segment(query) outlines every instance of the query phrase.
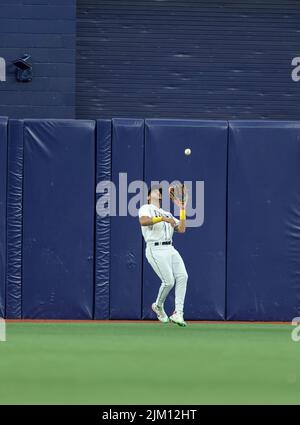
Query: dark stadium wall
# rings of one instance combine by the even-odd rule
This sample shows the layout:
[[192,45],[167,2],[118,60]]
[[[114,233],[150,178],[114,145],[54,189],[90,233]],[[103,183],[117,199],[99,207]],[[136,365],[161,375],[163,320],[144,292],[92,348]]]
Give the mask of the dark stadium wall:
[[[0,115],[8,116],[12,118],[75,118],[75,96],[76,20],[76,0],[0,0],[0,57],[6,61],[6,81],[0,81]],[[22,57],[25,52],[32,56],[30,60],[33,66],[33,81],[24,83],[17,81],[15,75],[15,67],[11,62]]]
[[292,71],[299,62],[292,63],[293,58],[300,56],[300,0],[121,0],[77,0],[77,84],[76,117],[89,119],[117,117],[224,119],[299,119],[300,77],[292,78]]
[[[298,102],[300,91],[300,78],[296,72],[294,80],[291,73],[300,61],[291,62],[300,55],[300,2],[296,0],[163,0],[20,0],[0,0],[0,74],[4,59],[6,63],[6,81],[0,81],[0,115],[15,118],[82,118],[93,119],[117,117],[231,119],[299,119],[300,113]],[[31,54],[33,67],[33,81],[29,83],[16,82],[13,61],[25,53]]]

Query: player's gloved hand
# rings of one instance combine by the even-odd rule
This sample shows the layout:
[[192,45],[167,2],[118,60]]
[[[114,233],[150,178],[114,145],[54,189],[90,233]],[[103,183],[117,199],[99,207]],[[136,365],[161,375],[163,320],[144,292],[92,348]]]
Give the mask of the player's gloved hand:
[[185,209],[187,204],[188,198],[188,193],[187,188],[185,184],[176,184],[174,185],[169,187],[169,196],[172,201],[181,209]]
[[163,221],[170,223],[173,228],[176,226],[176,223],[174,219],[173,218],[163,217]]

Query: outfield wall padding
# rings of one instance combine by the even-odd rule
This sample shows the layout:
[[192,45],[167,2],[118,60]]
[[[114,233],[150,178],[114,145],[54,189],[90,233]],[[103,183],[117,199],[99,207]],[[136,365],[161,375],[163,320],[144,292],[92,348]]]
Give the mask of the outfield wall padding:
[[[160,282],[145,259],[143,242],[137,212],[141,202],[146,202],[145,191],[141,194],[130,184],[135,181],[157,182],[177,180],[193,182],[190,205],[196,209],[196,181],[201,182],[200,201],[196,215],[188,211],[189,225],[185,234],[175,234],[173,241],[185,262],[189,276],[184,317],[188,320],[290,321],[300,314],[300,122],[259,121],[148,120],[123,118],[93,121],[44,119],[40,120],[20,120],[0,118],[0,314],[10,319],[155,319],[151,306],[156,297]],[[116,193],[111,185],[110,216],[99,216],[97,208],[107,194],[100,183],[111,180],[115,185]],[[169,314],[174,310],[174,289],[165,307]],[[183,154],[186,148],[193,150],[190,156]]]
[[[100,320],[110,319],[110,305],[109,301],[110,289],[110,216],[101,215],[96,213],[95,257],[95,307],[94,318]],[[101,202],[102,197],[107,194],[107,186],[104,184],[102,188],[99,184],[111,181],[111,129],[112,127],[111,120],[97,120],[97,127],[96,152],[96,210],[97,213],[97,202]]]
[[5,317],[5,309],[6,287],[6,199],[7,177],[7,133],[8,119],[5,117],[0,117],[0,318]]
[[229,170],[228,193],[228,254],[227,287],[227,320],[289,321],[300,314],[300,126],[300,122],[244,121],[230,122],[229,131]]
[[[118,200],[117,211],[119,216],[111,217],[111,268],[110,291],[110,319],[140,319],[142,307],[142,240],[138,217],[128,216],[126,199],[127,197],[127,187],[125,181],[119,185],[120,174],[127,173],[128,184],[135,180],[143,180],[144,168],[144,120],[138,119],[113,119],[112,148],[112,180],[115,184],[117,188]],[[133,195],[128,194],[128,200]]]
[[53,120],[26,120],[24,127],[24,184],[23,207],[23,245],[22,318],[51,319],[92,319],[94,304],[94,240],[95,168],[95,121]]
[[[190,202],[195,204],[196,181],[203,182],[204,196],[203,201],[197,192],[199,204],[190,224],[185,234],[174,234],[173,240],[175,248],[180,252],[185,263],[189,275],[185,307],[185,315],[186,319],[222,320],[225,316],[226,248],[226,208],[227,154],[227,122],[223,121],[179,120],[146,120],[145,178],[146,182],[165,180],[171,182],[177,179],[182,182],[193,182],[190,193]],[[144,256],[143,297],[143,319],[155,318],[151,309],[151,303],[155,301],[160,283],[158,278]],[[165,306],[167,312],[171,314],[174,309],[174,288]],[[193,153],[189,156],[185,156],[185,148],[190,148]]]
[[10,119],[9,121],[8,134],[8,162],[7,166],[8,170],[7,179],[7,263],[6,286],[6,317],[9,319],[22,319],[22,244],[23,236],[22,232],[23,214],[23,124],[23,120]]

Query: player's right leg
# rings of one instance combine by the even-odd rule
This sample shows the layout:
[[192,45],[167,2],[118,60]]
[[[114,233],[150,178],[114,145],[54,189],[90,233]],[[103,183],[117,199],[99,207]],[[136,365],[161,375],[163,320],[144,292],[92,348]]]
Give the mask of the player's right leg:
[[160,307],[155,303],[153,303],[151,307],[154,312],[156,313],[158,320],[164,323],[168,323],[169,321],[169,319],[166,313],[165,314],[164,306]]
[[173,287],[175,283],[175,281],[172,270],[172,258],[171,251],[169,247],[163,247],[146,247],[146,257],[155,272],[161,280],[161,286],[160,286],[156,301],[152,304],[152,308],[155,312],[159,320],[165,322],[169,321],[167,316],[164,310],[164,303],[169,293]]

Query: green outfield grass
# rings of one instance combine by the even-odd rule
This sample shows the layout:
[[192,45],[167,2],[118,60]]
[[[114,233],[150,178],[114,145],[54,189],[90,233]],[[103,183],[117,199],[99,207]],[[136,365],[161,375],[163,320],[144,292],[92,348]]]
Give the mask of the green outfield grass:
[[291,325],[245,324],[191,324],[185,329],[175,325],[152,323],[109,323],[8,323],[7,328],[7,342],[0,342],[0,404],[229,404],[300,404],[300,344],[291,340]]

